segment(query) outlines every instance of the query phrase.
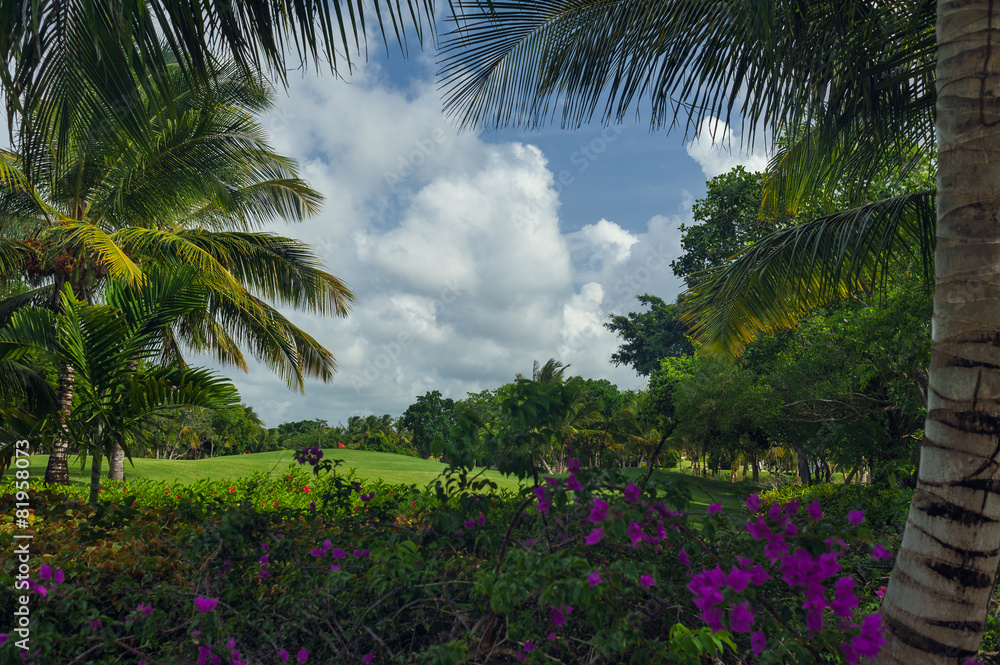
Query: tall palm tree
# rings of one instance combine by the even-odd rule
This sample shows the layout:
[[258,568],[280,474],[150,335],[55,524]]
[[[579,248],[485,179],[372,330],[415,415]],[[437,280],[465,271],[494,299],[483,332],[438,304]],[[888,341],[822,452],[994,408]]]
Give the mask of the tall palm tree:
[[760,253],[798,249],[799,266],[830,267],[801,274],[789,267],[744,274],[747,295],[742,306],[732,306],[727,325],[751,329],[782,295],[821,299],[842,290],[877,283],[896,246],[908,245],[928,257],[930,228],[934,230],[935,299],[928,411],[918,485],[883,607],[888,643],[877,660],[887,663],[962,663],[977,652],[1000,557],[1000,464],[996,459],[996,442],[1000,437],[1000,367],[994,350],[1000,334],[1000,294],[995,277],[1000,262],[1000,217],[994,183],[1000,180],[1000,116],[993,91],[1000,85],[1000,73],[991,60],[998,8],[986,0],[886,3],[777,0],[769,3],[695,3],[679,0],[469,2],[459,2],[455,32],[445,43],[444,79],[449,109],[468,124],[539,124],[561,112],[564,124],[575,125],[596,115],[618,121],[637,103],[649,102],[653,128],[680,123],[695,129],[709,114],[728,120],[738,112],[751,130],[758,126],[788,131],[794,140],[777,165],[774,191],[794,208],[796,193],[807,195],[816,184],[859,183],[862,192],[875,174],[895,165],[901,171],[937,141],[936,215],[930,214],[931,193],[913,194],[849,213],[855,230],[833,235],[794,229]]
[[[165,329],[160,363],[183,362],[183,348],[212,353],[219,362],[247,369],[241,346],[284,378],[292,388],[301,390],[306,376],[329,380],[337,367],[330,352],[281,314],[272,303],[324,314],[346,315],[353,296],[345,284],[324,270],[321,259],[302,242],[256,229],[274,219],[299,220],[316,212],[321,197],[298,178],[294,162],[272,152],[254,115],[270,107],[274,96],[264,81],[231,65],[216,73],[211,89],[188,85],[179,67],[170,68],[175,96],[168,100],[152,89],[143,100],[153,134],[141,143],[108,139],[121,133],[118,125],[80,113],[66,136],[59,137],[56,126],[36,122],[19,130],[44,133],[53,149],[39,160],[14,152],[0,152],[0,238],[18,246],[20,262],[0,263],[0,271],[27,276],[35,288],[0,303],[0,321],[25,304],[56,306],[63,284],[71,285],[76,296],[93,303],[109,280],[129,283],[141,276],[140,264],[184,264],[195,266],[208,293],[205,309],[186,312]],[[45,478],[58,483],[66,479],[66,441],[58,439]],[[67,365],[60,372],[59,397],[64,421],[72,405],[73,369]],[[120,477],[121,453],[113,458],[113,473]]]

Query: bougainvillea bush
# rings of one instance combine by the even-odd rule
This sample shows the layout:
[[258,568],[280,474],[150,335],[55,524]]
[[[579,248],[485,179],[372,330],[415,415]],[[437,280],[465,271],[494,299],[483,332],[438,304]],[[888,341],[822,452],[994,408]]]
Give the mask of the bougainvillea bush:
[[[694,516],[686,488],[673,482],[636,486],[614,471],[586,469],[570,459],[568,475],[550,479],[526,470],[521,494],[499,492],[462,465],[452,466],[434,486],[425,489],[358,482],[314,449],[300,452],[300,467],[275,480],[265,476],[181,486],[138,481],[106,489],[96,511],[72,491],[45,487],[28,491],[33,513],[30,649],[17,648],[18,633],[5,628],[0,653],[2,663],[214,664],[343,663],[468,663],[827,662],[853,662],[876,653],[881,643],[878,589],[886,583],[899,527],[880,517],[876,526],[862,495],[772,497],[752,495],[738,514],[726,514],[718,504]],[[13,562],[3,562],[1,606],[14,606]],[[13,524],[0,529],[0,547],[13,548]],[[13,514],[14,496],[9,487],[0,500],[5,515]]]

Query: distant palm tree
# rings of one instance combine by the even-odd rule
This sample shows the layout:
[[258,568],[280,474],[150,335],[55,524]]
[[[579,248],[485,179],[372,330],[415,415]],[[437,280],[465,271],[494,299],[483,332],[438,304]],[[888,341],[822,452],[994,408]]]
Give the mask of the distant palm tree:
[[[0,262],[0,277],[25,276],[34,288],[0,303],[0,322],[28,303],[57,308],[63,284],[69,284],[78,297],[93,303],[108,280],[129,283],[142,277],[141,264],[184,264],[196,267],[209,295],[204,310],[187,312],[165,329],[160,363],[183,362],[183,348],[212,353],[217,361],[247,369],[241,346],[284,378],[292,388],[301,389],[306,375],[329,381],[337,367],[330,352],[281,314],[268,301],[322,314],[346,315],[353,295],[342,281],[323,270],[321,258],[300,241],[255,230],[273,219],[298,220],[317,212],[321,196],[298,178],[294,162],[271,151],[255,115],[273,104],[273,95],[264,81],[229,64],[218,71],[211,90],[187,84],[179,67],[168,69],[175,94],[170,100],[151,92],[142,100],[152,134],[142,142],[126,141],[115,124],[80,116],[67,136],[57,135],[57,127],[38,121],[21,129],[46,135],[54,151],[33,161],[18,153],[0,151],[0,247],[15,247],[17,261]],[[45,478],[50,482],[65,482],[67,449],[62,437],[57,439]],[[72,406],[73,370],[67,364],[60,371],[59,402],[65,420]],[[121,454],[112,460],[120,478]],[[62,151],[63,161],[56,160],[56,146]]]

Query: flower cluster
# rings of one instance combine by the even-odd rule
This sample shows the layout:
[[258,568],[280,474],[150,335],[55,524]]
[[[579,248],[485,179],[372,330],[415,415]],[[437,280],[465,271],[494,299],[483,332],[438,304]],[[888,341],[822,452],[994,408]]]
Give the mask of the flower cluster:
[[315,446],[314,447],[304,449],[295,456],[295,460],[301,465],[308,463],[312,466],[316,466],[324,455],[323,451]]

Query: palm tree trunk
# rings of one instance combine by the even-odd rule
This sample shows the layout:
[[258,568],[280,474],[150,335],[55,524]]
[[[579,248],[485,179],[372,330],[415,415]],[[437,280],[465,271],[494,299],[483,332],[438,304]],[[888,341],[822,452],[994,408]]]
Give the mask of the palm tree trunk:
[[58,386],[59,430],[54,438],[51,453],[47,465],[44,479],[46,483],[69,484],[68,463],[68,456],[69,441],[67,429],[67,424],[72,415],[72,403],[75,372],[73,367],[66,363],[61,363],[59,369]]
[[[124,481],[124,467],[125,455],[124,451],[118,442],[114,442],[112,453],[109,459],[109,467],[108,478],[111,480]],[[138,361],[128,361],[127,366],[129,372],[135,372],[138,366]]]
[[101,452],[94,449],[92,457],[92,466],[90,487],[89,502],[90,505],[96,507],[98,500],[99,491],[101,482]]
[[938,140],[936,273],[927,417],[917,484],[901,546],[882,606],[887,643],[877,660],[881,663],[960,664],[975,656],[982,639],[988,604],[993,589],[1000,555],[1000,465],[997,460],[1000,431],[1000,279],[1000,190],[1000,59],[1000,9],[990,0],[938,0],[937,131]]

